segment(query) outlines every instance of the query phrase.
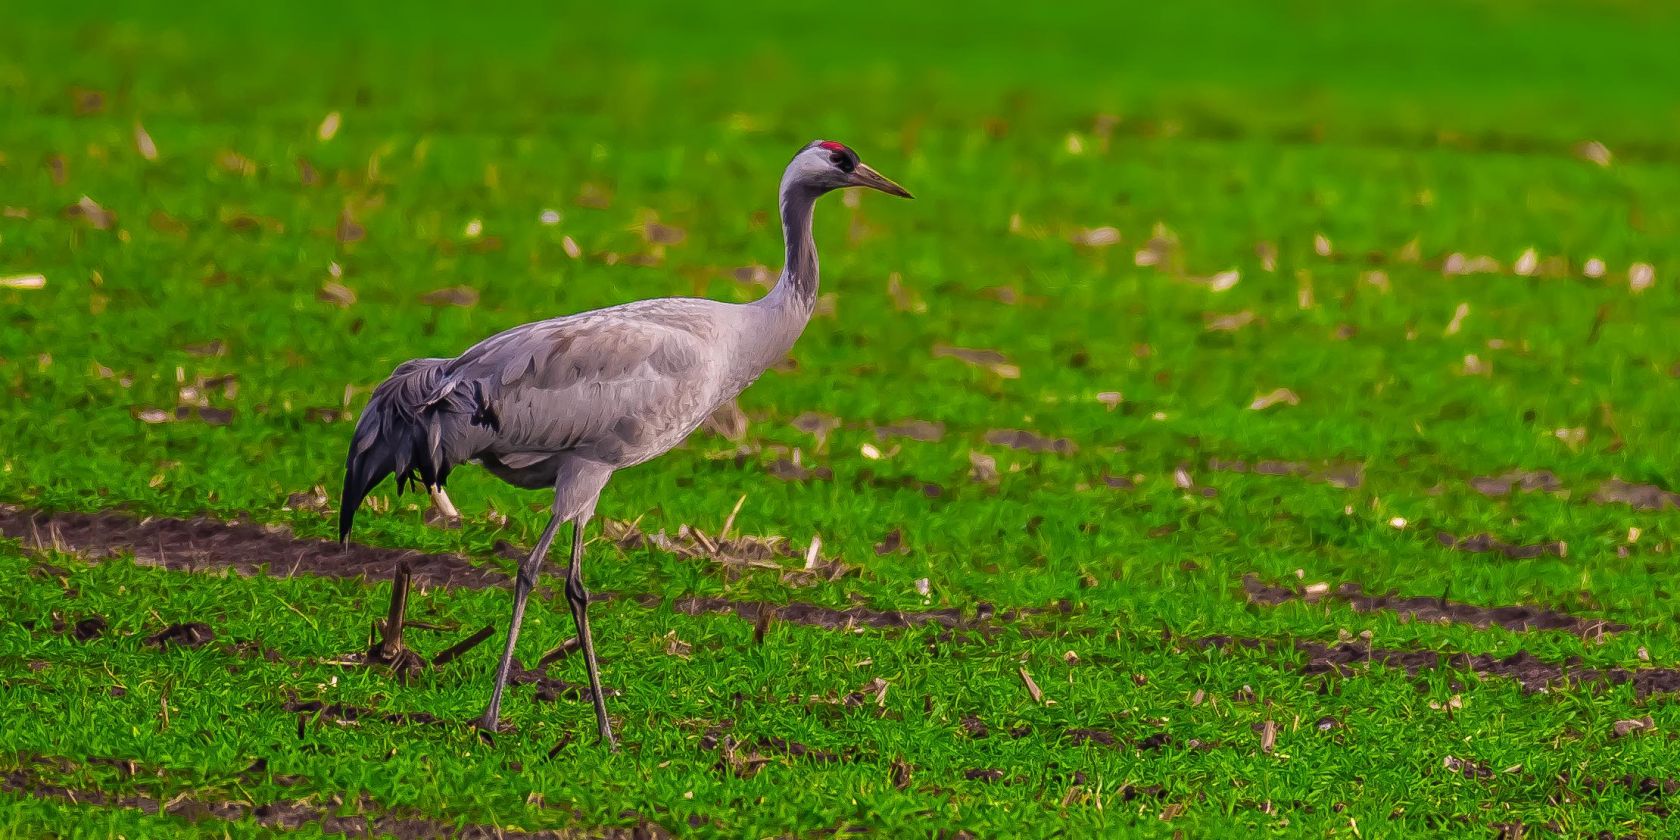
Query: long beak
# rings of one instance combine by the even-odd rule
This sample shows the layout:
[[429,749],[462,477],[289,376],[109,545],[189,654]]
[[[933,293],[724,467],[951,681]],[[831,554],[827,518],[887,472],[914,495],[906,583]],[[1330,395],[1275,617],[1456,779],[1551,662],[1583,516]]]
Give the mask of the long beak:
[[905,198],[913,198],[912,194],[897,184],[881,175],[870,167],[860,162],[851,174],[851,185],[867,187],[892,195]]

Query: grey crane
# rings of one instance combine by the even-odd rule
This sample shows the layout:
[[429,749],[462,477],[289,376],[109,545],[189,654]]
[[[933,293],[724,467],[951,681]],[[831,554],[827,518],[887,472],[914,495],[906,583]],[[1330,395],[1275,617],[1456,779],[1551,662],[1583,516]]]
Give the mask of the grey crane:
[[525,324],[487,338],[453,359],[431,358],[403,362],[375,391],[357,425],[349,449],[340,512],[340,540],[347,543],[359,503],[387,476],[395,474],[399,494],[408,485],[425,486],[444,515],[455,514],[444,488],[452,467],[474,460],[506,482],[522,488],[555,490],[551,519],[515,576],[512,618],[488,706],[476,725],[494,732],[528,596],[560,524],[571,522],[571,560],[565,591],[584,654],[599,735],[605,743],[616,746],[607,715],[587,615],[588,596],[583,579],[584,530],[613,471],[638,464],[669,451],[788,352],[812,316],[820,276],[812,231],[812,210],[819,196],[842,187],[867,187],[909,199],[910,193],[861,162],[851,149],[835,141],[814,141],[798,151],[782,175],[779,194],[787,261],[776,284],[763,298],[744,305],[692,298],[651,299]]

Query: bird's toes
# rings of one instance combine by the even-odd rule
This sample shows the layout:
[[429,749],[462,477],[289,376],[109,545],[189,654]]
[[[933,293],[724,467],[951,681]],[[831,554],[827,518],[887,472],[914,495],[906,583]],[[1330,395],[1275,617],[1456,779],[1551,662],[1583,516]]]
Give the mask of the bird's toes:
[[461,528],[462,523],[460,515],[449,515],[436,508],[428,508],[423,518],[426,524],[449,530],[456,530]]
[[477,718],[469,725],[482,736],[510,733],[514,731],[513,725],[486,715]]

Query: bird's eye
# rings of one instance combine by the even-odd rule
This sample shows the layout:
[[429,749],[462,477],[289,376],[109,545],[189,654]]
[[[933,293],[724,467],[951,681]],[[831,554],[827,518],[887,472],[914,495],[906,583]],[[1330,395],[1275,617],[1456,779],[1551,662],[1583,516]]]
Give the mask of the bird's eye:
[[844,172],[849,173],[853,171],[856,165],[854,160],[849,156],[842,152],[834,152],[831,156],[831,162]]

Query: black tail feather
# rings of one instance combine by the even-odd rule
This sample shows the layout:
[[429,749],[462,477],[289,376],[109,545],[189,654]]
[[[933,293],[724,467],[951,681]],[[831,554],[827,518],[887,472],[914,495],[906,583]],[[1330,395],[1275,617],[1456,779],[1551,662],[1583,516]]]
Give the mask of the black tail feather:
[[357,510],[368,494],[388,476],[396,474],[398,495],[409,486],[443,486],[452,465],[448,453],[460,447],[444,439],[447,407],[426,405],[424,398],[439,378],[445,359],[424,359],[404,363],[378,387],[359,420],[349,448],[339,514],[340,543],[347,543]]
[[353,463],[347,468],[341,495],[341,505],[339,513],[339,537],[341,545],[347,545],[356,513],[367,494],[383,477],[371,478],[372,470],[356,468],[360,466]]

